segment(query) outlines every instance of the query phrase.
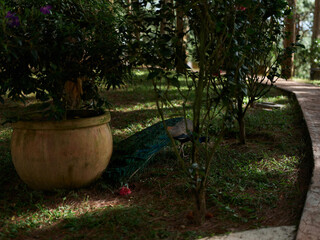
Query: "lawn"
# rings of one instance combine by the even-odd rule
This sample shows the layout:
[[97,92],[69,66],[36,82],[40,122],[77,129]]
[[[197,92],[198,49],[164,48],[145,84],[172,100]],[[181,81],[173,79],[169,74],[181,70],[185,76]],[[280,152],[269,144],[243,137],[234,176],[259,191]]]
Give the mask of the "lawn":
[[[239,145],[236,138],[237,128],[230,129],[217,153],[213,166],[207,193],[208,211],[205,223],[199,227],[193,223],[191,186],[187,184],[170,147],[159,153],[148,168],[138,174],[128,183],[133,193],[124,197],[118,194],[118,186],[111,186],[103,178],[85,188],[74,190],[57,190],[49,192],[35,191],[28,188],[18,177],[11,162],[10,149],[10,128],[8,124],[0,127],[0,239],[194,239],[211,235],[256,228],[267,226],[298,225],[310,177],[312,158],[307,130],[295,98],[274,88],[261,102],[272,102],[283,105],[281,109],[266,109],[255,107],[251,108],[246,118],[248,139],[246,145]],[[151,84],[145,80],[145,72],[139,71],[133,82],[120,89],[103,91],[111,104],[111,124],[115,144],[137,132],[159,121]],[[18,111],[19,107],[8,102],[2,107],[1,112]],[[166,113],[169,118],[175,116],[175,110],[168,108]]]
[[320,86],[320,80],[314,80],[306,79],[298,78],[294,78],[294,81],[305,83],[312,84],[318,86]]

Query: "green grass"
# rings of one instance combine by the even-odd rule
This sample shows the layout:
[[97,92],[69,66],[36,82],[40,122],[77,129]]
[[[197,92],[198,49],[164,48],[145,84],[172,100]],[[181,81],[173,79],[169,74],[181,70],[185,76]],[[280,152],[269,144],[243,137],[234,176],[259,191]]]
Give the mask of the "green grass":
[[[237,127],[229,130],[217,154],[213,165],[207,192],[208,210],[214,216],[207,219],[204,225],[200,227],[193,224],[191,212],[193,208],[192,190],[181,173],[170,146],[156,156],[154,163],[143,172],[136,175],[129,183],[132,194],[124,197],[118,195],[118,189],[101,179],[87,188],[72,190],[59,190],[44,192],[31,190],[21,181],[15,172],[10,155],[10,136],[12,131],[9,126],[0,127],[0,222],[0,239],[193,239],[238,230],[251,229],[263,226],[293,225],[298,223],[308,182],[311,167],[309,163],[310,158],[306,130],[298,107],[294,99],[278,90],[273,90],[260,101],[284,104],[285,108],[268,110],[258,108],[250,109],[246,117],[247,146],[237,144]],[[104,93],[113,105],[111,112],[111,124],[115,143],[159,121],[156,108],[153,102],[154,97],[152,84],[145,80],[146,72],[140,71],[133,83],[124,88],[109,91]],[[166,113],[169,117],[177,114],[174,109],[168,108]]]
[[299,82],[311,84],[315,85],[320,86],[320,80],[314,80],[299,78],[295,78],[292,80]]
[[[225,220],[229,218],[229,222],[233,219],[243,223],[252,223],[252,225],[262,226],[268,223],[266,216],[262,216],[263,209],[270,208],[268,209],[278,208],[284,204],[284,208],[296,208],[296,213],[290,213],[292,218],[296,218],[295,225],[298,221],[297,216],[298,209],[292,199],[299,198],[304,194],[299,187],[299,170],[306,158],[304,152],[308,147],[304,136],[305,130],[301,117],[299,109],[294,100],[278,91],[274,90],[260,101],[263,101],[285,104],[285,108],[266,111],[261,109],[251,110],[246,117],[248,143],[246,147],[240,146],[233,143],[227,144],[219,150],[217,161],[214,166],[214,171],[210,187],[209,200],[219,207],[220,211],[224,213],[220,217]],[[288,201],[283,203],[283,198]]]

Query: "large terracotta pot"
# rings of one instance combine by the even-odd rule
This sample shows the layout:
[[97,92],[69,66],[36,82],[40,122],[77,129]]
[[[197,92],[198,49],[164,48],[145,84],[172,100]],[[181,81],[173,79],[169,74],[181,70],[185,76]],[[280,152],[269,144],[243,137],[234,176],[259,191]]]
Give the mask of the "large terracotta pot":
[[35,122],[23,121],[13,124],[13,132],[11,144],[12,159],[17,172],[21,179],[33,189],[49,190],[56,188],[75,188],[87,185],[99,177],[107,166],[110,160],[113,148],[111,131],[108,123],[110,120],[110,114],[108,112],[100,116],[60,121],[41,121]]

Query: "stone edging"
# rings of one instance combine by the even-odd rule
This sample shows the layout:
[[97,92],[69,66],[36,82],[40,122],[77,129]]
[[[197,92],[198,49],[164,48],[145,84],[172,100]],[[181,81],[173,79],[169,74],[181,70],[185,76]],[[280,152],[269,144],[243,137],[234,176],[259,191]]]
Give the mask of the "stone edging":
[[309,84],[299,83],[291,81],[286,81],[281,79],[276,82],[275,86],[283,90],[291,92],[295,95],[300,106],[308,129],[311,141],[314,165],[311,181],[307,195],[302,215],[300,221],[297,233],[296,240],[320,240],[320,87]]

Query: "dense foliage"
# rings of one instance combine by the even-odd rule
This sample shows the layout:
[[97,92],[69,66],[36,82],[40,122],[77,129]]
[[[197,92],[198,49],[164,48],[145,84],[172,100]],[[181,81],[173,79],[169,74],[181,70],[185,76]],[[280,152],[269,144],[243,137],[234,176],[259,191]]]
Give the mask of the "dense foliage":
[[279,77],[287,78],[282,73],[286,72],[280,67],[285,59],[290,57],[293,51],[295,51],[295,45],[291,46],[286,49],[282,49],[280,42],[291,34],[284,32],[283,18],[289,15],[291,11],[287,6],[286,1],[280,0],[278,1],[245,1],[242,9],[237,9],[235,16],[234,34],[231,46],[228,52],[226,67],[227,86],[231,95],[235,103],[233,108],[239,125],[239,138],[241,143],[245,143],[245,129],[244,116],[249,106],[264,95],[269,89],[260,87],[261,82],[269,83],[271,87]]
[[[317,58],[316,54],[319,55],[319,49],[317,49],[317,44],[314,46],[316,49],[311,50],[311,41],[313,21],[313,14],[315,5],[314,4],[314,0],[305,0],[301,1],[296,1],[296,34],[301,36],[301,42],[304,44],[305,48],[301,48],[297,49],[297,53],[296,53],[294,58],[295,76],[299,78],[310,78],[310,69],[313,57]],[[315,54],[315,56],[312,55]]]
[[0,3],[0,99],[3,103],[3,98],[6,94],[14,100],[23,100],[25,95],[35,93],[36,98],[42,101],[53,100],[54,117],[61,118],[67,108],[79,108],[84,104],[97,109],[105,102],[99,97],[97,83],[104,83],[109,86],[116,86],[122,83],[123,76],[127,71],[124,58],[125,54],[124,35],[121,31],[122,18],[121,13],[117,7],[106,0],[91,1],[77,0],[48,1],[34,0],[2,1]]
[[[243,122],[247,107],[267,92],[259,86],[263,81],[273,84],[280,75],[280,66],[283,60],[295,50],[291,47],[285,50],[280,47],[278,43],[285,37],[283,33],[283,18],[290,13],[286,0],[247,0],[209,1],[205,0],[195,1],[161,1],[143,0],[135,1],[127,16],[132,23],[131,33],[137,37],[132,43],[132,51],[138,56],[138,62],[145,64],[149,71],[149,79],[153,81],[155,91],[157,95],[157,105],[160,114],[164,120],[166,106],[170,105],[177,108],[177,114],[193,119],[193,147],[189,165],[184,162],[176,151],[178,158],[189,179],[194,191],[196,219],[198,223],[202,222],[205,211],[205,192],[211,165],[225,129],[231,126],[234,116]],[[192,46],[192,58],[185,51],[187,45]],[[192,69],[185,63],[191,59],[197,67]],[[182,75],[185,80],[184,91],[178,80]],[[180,96],[170,94],[171,88],[177,88]],[[206,142],[200,145],[197,139],[201,136],[205,136]],[[217,127],[218,115],[222,118],[221,125]],[[192,109],[192,113],[187,113],[189,105]],[[245,101],[249,102],[243,109]],[[227,73],[221,74],[221,70]],[[177,96],[180,100],[178,104]]]

